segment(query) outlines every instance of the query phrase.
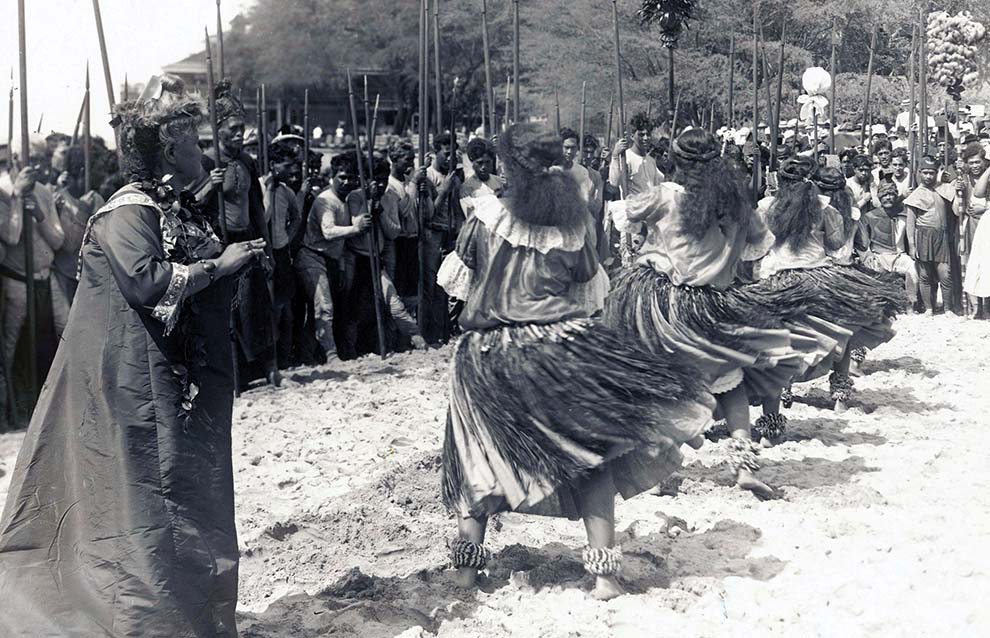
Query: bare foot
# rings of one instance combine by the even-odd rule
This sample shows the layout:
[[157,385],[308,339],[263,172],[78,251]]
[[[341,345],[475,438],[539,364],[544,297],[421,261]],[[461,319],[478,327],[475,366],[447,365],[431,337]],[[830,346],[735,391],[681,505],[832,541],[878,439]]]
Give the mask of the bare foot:
[[764,448],[769,448],[773,447],[774,443],[770,438],[764,436],[760,438],[760,445]]
[[859,363],[852,361],[849,368],[849,377],[860,377],[864,376],[864,374],[860,367]]
[[740,468],[737,472],[737,478],[736,485],[742,489],[752,492],[756,496],[764,500],[770,500],[779,498],[779,494],[772,488],[755,477],[753,473],[748,470]]
[[838,413],[842,413],[848,410],[848,406],[845,401],[841,400],[836,400],[834,407],[834,412]]
[[704,444],[705,439],[703,435],[699,435],[686,442],[690,447],[696,450],[700,449]]
[[614,576],[598,576],[596,579],[596,584],[594,588],[590,593],[591,597],[603,601],[607,601],[627,593]]
[[463,567],[457,569],[454,577],[454,581],[457,586],[464,588],[473,588],[477,586],[478,570],[470,567]]

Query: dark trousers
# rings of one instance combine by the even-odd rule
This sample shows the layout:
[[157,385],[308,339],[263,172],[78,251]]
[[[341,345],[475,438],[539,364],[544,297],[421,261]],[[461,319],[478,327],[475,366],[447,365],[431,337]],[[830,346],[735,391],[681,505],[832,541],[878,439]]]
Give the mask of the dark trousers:
[[952,284],[949,264],[932,261],[923,261],[917,260],[915,263],[918,274],[919,284],[922,300],[925,305],[926,310],[935,310],[937,293],[940,287],[944,305],[947,310],[953,308]]
[[446,340],[450,336],[448,298],[444,290],[437,283],[437,274],[443,259],[455,248],[455,241],[452,233],[427,229],[423,236],[425,256],[425,266],[423,274],[424,297],[423,307],[417,311],[424,313],[423,336],[426,341],[434,344]]
[[337,345],[338,356],[343,360],[353,359],[361,355],[377,352],[377,326],[375,312],[370,258],[346,251],[340,261],[340,279],[334,303],[334,335]]
[[277,361],[280,368],[288,367],[292,355],[293,341],[293,301],[296,295],[296,281],[290,249],[284,248],[273,250],[274,271],[273,276],[273,289],[274,295],[273,312],[276,329],[276,343]]

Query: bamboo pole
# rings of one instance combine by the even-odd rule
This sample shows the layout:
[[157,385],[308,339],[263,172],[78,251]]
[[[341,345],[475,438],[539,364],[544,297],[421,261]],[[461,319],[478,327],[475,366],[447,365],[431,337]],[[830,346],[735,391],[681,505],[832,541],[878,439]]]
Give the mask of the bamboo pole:
[[84,161],[84,193],[88,193],[92,190],[91,173],[92,152],[91,141],[91,120],[90,97],[90,80],[89,65],[87,60],[85,79],[85,95],[84,102],[85,106],[84,117],[83,147]]
[[[37,205],[32,196],[20,200],[23,221],[22,228],[22,240],[24,247],[24,264],[26,276],[26,295],[29,356],[29,371],[31,395],[31,402],[35,401],[38,395],[37,344],[37,322],[35,296],[33,245],[34,223],[33,207]],[[21,171],[30,166],[30,140],[29,136],[26,35],[25,0],[18,0],[19,83],[21,151]]]
[[520,72],[519,68],[520,58],[519,46],[520,30],[519,0],[513,0],[513,69],[512,73],[513,85],[513,124],[518,123],[520,116],[520,92],[519,88],[520,80]]
[[511,80],[511,76],[507,76],[506,86],[505,105],[505,115],[503,125],[503,129],[507,129],[510,125],[510,120],[509,116],[510,110],[510,100]]
[[224,44],[223,35],[223,27],[221,13],[221,0],[216,0],[216,26],[218,41],[218,50],[219,76],[222,81],[225,77],[226,79],[225,67]]
[[868,62],[866,91],[863,108],[864,110],[860,139],[861,145],[865,147],[866,142],[867,124],[870,112],[870,102],[872,83],[872,79],[879,23],[875,24],[872,32]]
[[[428,110],[428,0],[420,0],[419,39],[419,124],[418,130],[419,140],[419,169],[425,168],[426,162],[429,121]],[[417,287],[417,323],[420,334],[425,334],[426,323],[424,274],[426,270],[425,235],[425,214],[428,203],[428,196],[423,189],[417,189],[417,213],[418,229],[417,254],[418,264]]]
[[93,0],[94,13],[96,24],[99,43],[107,93],[109,106],[111,111],[115,105],[114,91],[111,76],[107,50],[104,33],[99,0]]
[[433,0],[433,38],[434,68],[436,131],[435,135],[438,136],[442,134],[444,129],[442,114],[443,107],[442,92],[442,71],[441,66],[440,43],[439,18],[440,12],[440,0]]
[[491,137],[497,131],[493,87],[492,82],[490,52],[489,36],[487,16],[487,0],[482,0],[482,29],[485,76],[486,99],[488,110],[488,128],[484,128],[483,133],[486,139]]
[[560,104],[559,99],[559,92],[556,87],[554,91],[555,101],[555,131],[559,133],[561,126]]
[[[374,259],[377,248],[376,235],[377,231],[374,222],[368,234],[368,247],[372,268],[372,284],[375,303],[376,326],[378,339],[379,353],[383,359],[386,355],[386,346],[384,320],[382,315],[381,300],[382,296],[381,287],[380,272],[375,272],[374,265],[378,261]],[[348,96],[352,127],[356,143],[355,150],[359,179],[361,187],[363,207],[362,214],[370,215],[368,180],[366,179],[364,167],[365,161],[362,155],[359,142],[359,133],[357,112],[350,69],[347,69]],[[373,157],[372,152],[369,145],[369,158]],[[369,170],[373,171],[373,166],[369,166]]]
[[671,125],[672,137],[676,124],[676,117],[677,109],[674,104],[675,98],[675,68],[674,50],[672,46],[667,48],[668,52],[668,117],[671,121]]
[[829,111],[829,146],[831,154],[838,154],[835,143],[835,124],[836,82],[836,56],[837,42],[836,19],[833,17],[831,32],[831,39],[830,70],[831,80]]
[[262,174],[267,174],[269,170],[268,139],[268,120],[267,97],[266,86],[263,82],[260,87],[260,105],[262,118],[261,125],[258,136],[260,146],[259,149],[259,158],[261,162],[261,168]]
[[734,35],[730,36],[729,71],[728,101],[727,110],[727,125],[730,129],[734,127],[734,76],[735,42]]

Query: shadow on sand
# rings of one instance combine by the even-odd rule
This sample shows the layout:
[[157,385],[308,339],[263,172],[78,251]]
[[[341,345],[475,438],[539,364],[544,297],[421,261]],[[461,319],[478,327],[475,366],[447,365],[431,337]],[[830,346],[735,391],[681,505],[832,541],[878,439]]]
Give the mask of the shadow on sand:
[[[479,606],[475,592],[454,587],[448,570],[436,569],[421,571],[404,578],[368,576],[355,568],[331,586],[313,596],[302,594],[281,598],[261,614],[239,614],[239,635],[246,638],[313,638],[326,635],[368,638],[389,638],[417,625],[434,634],[446,620],[470,617]],[[746,558],[762,534],[754,527],[725,519],[706,532],[695,534],[684,533],[673,539],[661,532],[633,538],[627,532],[619,536],[623,546],[623,583],[632,596],[654,588],[676,587],[692,591],[720,586],[719,581],[730,576],[768,580],[779,574],[785,563],[773,557]],[[583,569],[579,550],[556,542],[538,548],[512,544],[495,555],[480,589],[490,593],[509,586],[537,590],[548,587],[591,589],[594,580]]]

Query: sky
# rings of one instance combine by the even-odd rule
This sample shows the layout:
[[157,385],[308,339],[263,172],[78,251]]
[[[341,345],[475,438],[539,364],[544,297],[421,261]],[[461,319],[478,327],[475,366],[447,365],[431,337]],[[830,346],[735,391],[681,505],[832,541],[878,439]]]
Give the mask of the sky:
[[[109,109],[92,0],[25,0],[26,18],[28,109],[29,129],[34,131],[43,112],[43,135],[55,130],[71,134],[82,102],[87,58],[90,63],[92,132],[113,143],[112,128],[108,125]],[[126,72],[129,83],[144,82],[152,75],[160,73],[162,67],[203,49],[205,25],[214,34],[216,27],[216,0],[99,0],[115,97],[119,95]],[[20,140],[19,71],[16,0],[3,0],[3,18],[0,23],[0,125],[6,143],[11,67],[14,71],[14,141],[16,149]],[[247,10],[255,0],[222,0],[221,7],[225,30],[234,16]]]

